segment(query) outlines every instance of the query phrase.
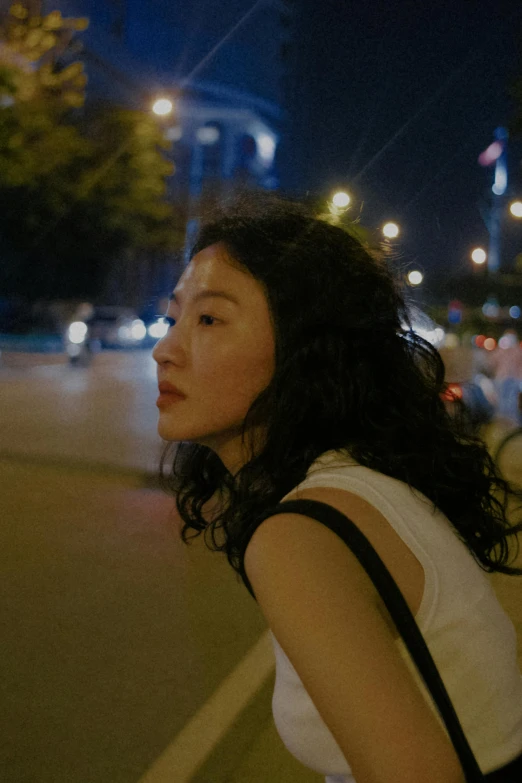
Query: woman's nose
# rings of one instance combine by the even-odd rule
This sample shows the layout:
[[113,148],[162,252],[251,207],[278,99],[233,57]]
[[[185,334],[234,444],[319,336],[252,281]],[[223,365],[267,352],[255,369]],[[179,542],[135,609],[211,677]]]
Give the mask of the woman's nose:
[[167,335],[163,336],[165,337],[160,338],[154,347],[152,353],[153,358],[159,365],[167,361],[170,352],[167,345]]
[[159,364],[161,364],[163,360],[161,357],[163,353],[162,347],[162,343],[165,338],[160,338],[154,346],[152,352],[152,356],[155,361]]
[[175,334],[175,330],[171,328],[167,334],[158,341],[154,347],[152,353],[153,359],[159,364],[170,362],[176,364],[183,364],[185,361],[185,351],[183,347],[180,343],[179,335]]

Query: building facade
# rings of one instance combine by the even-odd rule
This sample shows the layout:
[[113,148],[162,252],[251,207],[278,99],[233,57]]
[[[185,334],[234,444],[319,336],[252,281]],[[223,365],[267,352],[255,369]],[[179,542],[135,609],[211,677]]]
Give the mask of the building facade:
[[177,169],[171,185],[173,198],[186,201],[195,200],[207,187],[218,188],[218,195],[226,195],[239,183],[270,189],[278,188],[277,149],[285,123],[284,101],[285,75],[288,68],[292,23],[292,0],[262,0],[254,4],[249,0],[196,0],[190,4],[168,0],[44,0],[45,10],[60,9],[64,15],[86,15],[92,23],[83,35],[90,93],[105,96],[148,111],[157,96],[173,99],[174,110],[165,131],[173,143],[172,155]]
[[[226,197],[243,188],[277,189],[279,185],[277,150],[285,125],[285,84],[291,56],[293,0],[194,0],[190,4],[172,0],[22,0],[31,11],[45,13],[59,9],[64,16],[88,17],[91,25],[80,37],[88,77],[87,100],[105,99],[144,111],[151,111],[155,100],[165,98],[172,100],[173,110],[169,116],[157,118],[172,144],[171,155],[176,170],[168,182],[169,196],[186,217],[187,229],[185,251],[178,263],[185,263],[202,205]],[[108,295],[114,300],[122,270],[129,266],[123,261],[114,269]],[[142,270],[136,274],[140,281],[123,287],[143,291],[143,279],[150,274]],[[152,275],[154,290],[164,288],[165,273]],[[0,0],[0,8],[6,9],[12,4],[8,0]]]

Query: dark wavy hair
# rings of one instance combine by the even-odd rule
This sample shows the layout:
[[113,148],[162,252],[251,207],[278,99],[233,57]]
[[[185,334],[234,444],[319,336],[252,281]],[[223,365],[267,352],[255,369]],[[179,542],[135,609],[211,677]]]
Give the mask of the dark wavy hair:
[[[184,544],[204,531],[205,544],[213,551],[224,551],[234,570],[245,580],[244,554],[257,518],[303,481],[310,466],[324,451],[344,449],[362,465],[395,478],[424,494],[448,519],[483,570],[521,576],[522,569],[509,566],[508,538],[517,536],[522,524],[511,526],[507,518],[508,500],[522,495],[503,479],[481,439],[469,433],[448,414],[440,395],[445,390],[443,361],[436,348],[412,330],[405,297],[386,263],[369,252],[347,231],[315,216],[306,206],[267,194],[259,193],[241,198],[202,225],[193,254],[215,243],[222,242],[231,257],[263,286],[275,331],[275,373],[268,387],[254,400],[243,423],[242,436],[250,460],[233,476],[209,447],[188,442],[168,444],[161,460],[161,487],[173,495],[183,524],[181,536]],[[252,432],[260,424],[266,433],[264,444],[255,454]],[[170,473],[165,474],[164,466],[173,446],[177,448]]]

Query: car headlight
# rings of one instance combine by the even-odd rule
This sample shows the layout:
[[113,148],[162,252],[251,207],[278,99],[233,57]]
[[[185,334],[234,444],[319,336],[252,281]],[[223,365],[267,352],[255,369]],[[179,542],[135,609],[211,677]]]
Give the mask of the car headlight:
[[148,334],[152,337],[158,339],[164,337],[168,330],[168,325],[164,317],[162,317],[148,327]]
[[135,319],[131,322],[123,325],[118,328],[118,338],[125,342],[140,342],[146,335],[146,328],[144,322],[140,319]]
[[144,322],[140,319],[135,319],[132,323],[130,331],[133,339],[137,341],[143,340],[146,336],[147,332]]
[[68,338],[71,343],[79,345],[83,343],[85,340],[88,330],[86,323],[81,321],[77,321],[70,324],[68,328]]

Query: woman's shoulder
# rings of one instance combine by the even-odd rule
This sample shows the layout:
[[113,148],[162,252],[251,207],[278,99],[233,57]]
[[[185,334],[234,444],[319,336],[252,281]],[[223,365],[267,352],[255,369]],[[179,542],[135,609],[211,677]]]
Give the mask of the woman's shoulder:
[[319,487],[330,487],[350,491],[356,494],[381,494],[391,497],[398,493],[401,497],[406,493],[412,494],[420,499],[429,503],[423,494],[400,479],[371,467],[363,465],[354,458],[348,449],[327,450],[316,458],[308,469],[305,478],[285,496],[281,502],[287,499],[297,491]]

